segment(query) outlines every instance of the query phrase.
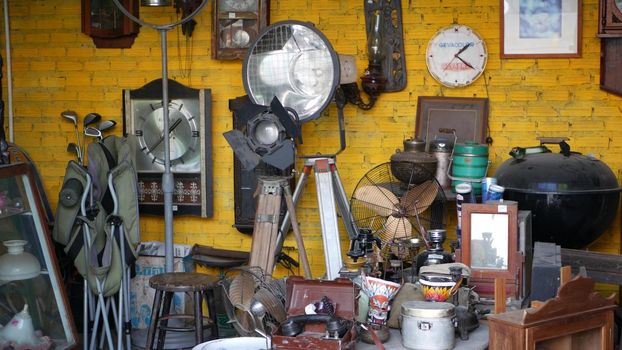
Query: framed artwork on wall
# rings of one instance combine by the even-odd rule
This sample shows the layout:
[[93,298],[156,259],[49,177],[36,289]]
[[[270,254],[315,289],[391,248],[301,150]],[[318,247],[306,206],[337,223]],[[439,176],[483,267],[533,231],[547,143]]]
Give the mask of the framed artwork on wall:
[[582,15],[582,0],[500,0],[500,31],[501,58],[556,58],[581,57]]
[[479,143],[485,143],[487,138],[489,104],[489,100],[484,98],[443,97],[441,96],[422,96],[418,97],[417,119],[415,134],[417,138],[425,140],[428,145],[431,140],[439,138],[446,138],[453,141],[453,135],[447,131],[454,130],[459,143],[469,140],[475,141]]

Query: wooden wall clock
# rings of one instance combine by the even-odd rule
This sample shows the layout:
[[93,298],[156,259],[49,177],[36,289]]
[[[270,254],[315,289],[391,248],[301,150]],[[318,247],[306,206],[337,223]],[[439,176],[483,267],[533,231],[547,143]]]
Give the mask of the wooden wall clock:
[[[82,32],[87,35],[91,36],[94,43],[97,48],[130,48],[139,32],[139,25],[131,20],[118,9],[112,0],[82,0]],[[120,0],[120,3],[131,13],[138,18],[139,15],[139,0]]]
[[[213,214],[213,198],[211,152],[211,89],[193,89],[169,79],[169,124],[171,171],[174,176],[173,211],[174,215],[191,215],[210,218]],[[124,125],[125,133],[133,141],[136,148],[136,167],[138,178],[140,214],[163,215],[164,197],[161,181],[164,168],[163,130],[162,79],[157,79],[136,90],[124,90]]]
[[601,39],[600,85],[601,89],[622,97],[622,0],[600,0],[599,7],[599,31],[598,35]]
[[213,0],[213,7],[212,36],[212,58],[227,60],[243,59],[252,42],[256,39],[260,31],[267,26],[269,13],[269,0]]

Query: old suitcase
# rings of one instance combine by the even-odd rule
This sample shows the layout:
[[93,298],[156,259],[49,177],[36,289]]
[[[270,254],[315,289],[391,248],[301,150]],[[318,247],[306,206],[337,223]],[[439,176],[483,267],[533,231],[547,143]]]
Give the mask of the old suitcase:
[[287,336],[283,334],[283,326],[276,330],[272,337],[272,349],[286,350],[309,349],[316,349],[339,350],[345,349],[354,350],[357,336],[356,327],[353,322],[357,311],[355,297],[358,292],[357,288],[349,279],[339,278],[332,280],[312,280],[294,276],[287,279],[287,300],[288,306],[287,313],[290,318],[296,316],[296,319],[300,319],[301,315],[305,315],[305,307],[310,304],[319,303],[325,296],[331,301],[335,309],[335,315],[348,321],[348,329],[343,336],[335,338],[330,334],[327,338],[326,323],[310,322],[302,322],[304,328],[302,332],[296,336]]

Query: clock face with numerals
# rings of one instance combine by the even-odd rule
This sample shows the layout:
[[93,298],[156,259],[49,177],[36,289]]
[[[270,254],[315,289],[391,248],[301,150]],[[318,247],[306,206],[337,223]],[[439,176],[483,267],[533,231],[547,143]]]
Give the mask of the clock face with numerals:
[[[199,171],[200,149],[200,135],[199,126],[200,120],[195,116],[179,101],[173,101],[169,102],[169,112],[168,135],[169,133],[171,167],[177,171]],[[143,101],[135,106],[138,113],[135,123],[134,133],[137,137],[139,149],[147,159],[142,159],[154,164],[164,165],[164,152],[163,111],[161,102],[155,104]]]
[[[201,152],[200,141],[200,119],[195,113],[199,111],[192,111],[190,106],[182,100],[170,100],[169,105],[169,118],[168,129],[170,149],[171,172],[200,172],[200,156]],[[137,171],[152,171],[161,172],[164,167],[164,145],[163,114],[162,102],[157,100],[138,100],[132,102],[133,116],[133,133],[138,141],[137,160]]]
[[433,78],[442,84],[448,87],[463,87],[471,84],[483,74],[487,61],[487,49],[484,40],[474,31],[470,27],[462,25],[453,25],[441,29],[430,39],[426,53],[426,61],[428,69]]

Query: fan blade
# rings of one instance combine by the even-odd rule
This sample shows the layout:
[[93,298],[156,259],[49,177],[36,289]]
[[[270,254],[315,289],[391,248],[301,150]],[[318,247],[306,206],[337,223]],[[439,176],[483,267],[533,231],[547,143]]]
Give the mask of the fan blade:
[[242,273],[234,278],[231,282],[229,289],[229,298],[234,307],[241,307],[246,310],[249,310],[255,290],[255,283],[254,279],[252,275],[246,273]]
[[438,193],[438,187],[436,183],[430,180],[429,180],[415,187],[402,196],[400,203],[406,210],[406,215],[413,216],[423,213],[434,201]]
[[243,168],[247,170],[251,170],[255,168],[259,163],[261,158],[248,145],[246,136],[242,132],[238,130],[230,130],[230,131],[223,133],[223,135],[242,164]]
[[386,221],[384,225],[384,231],[381,235],[381,238],[385,244],[391,242],[395,239],[410,237],[412,234],[412,225],[405,217],[401,217],[389,216]]
[[368,186],[363,186],[357,189],[353,195],[353,198],[362,202],[365,206],[379,215],[384,217],[389,216],[395,211],[395,206],[400,203],[396,195],[389,190],[383,187],[366,185]]
[[279,324],[287,318],[287,314],[284,306],[274,294],[265,288],[260,288],[254,296],[254,299],[258,302],[262,304],[267,314],[272,317],[277,321],[277,324]]

